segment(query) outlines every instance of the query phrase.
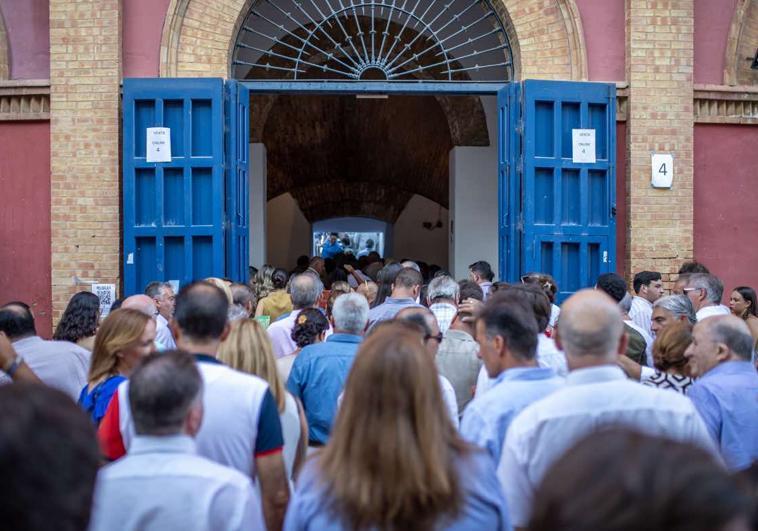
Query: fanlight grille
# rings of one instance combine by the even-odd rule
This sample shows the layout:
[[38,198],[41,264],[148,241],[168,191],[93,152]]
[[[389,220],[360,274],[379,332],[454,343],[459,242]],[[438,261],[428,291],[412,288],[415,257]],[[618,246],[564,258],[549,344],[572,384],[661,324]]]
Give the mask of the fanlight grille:
[[507,81],[513,78],[512,54],[507,35],[500,18],[489,1],[457,0],[264,0],[254,3],[239,32],[234,51],[233,76],[238,79],[380,80],[397,81],[423,80],[446,81]]

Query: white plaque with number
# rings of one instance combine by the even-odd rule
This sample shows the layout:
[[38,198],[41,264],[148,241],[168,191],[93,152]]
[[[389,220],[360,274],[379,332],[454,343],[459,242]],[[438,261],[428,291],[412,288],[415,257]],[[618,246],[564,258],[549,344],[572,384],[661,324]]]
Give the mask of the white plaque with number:
[[672,185],[674,173],[673,154],[662,154],[654,153],[652,156],[652,164],[651,169],[652,173],[651,182],[652,186],[656,188],[663,188],[670,189]]

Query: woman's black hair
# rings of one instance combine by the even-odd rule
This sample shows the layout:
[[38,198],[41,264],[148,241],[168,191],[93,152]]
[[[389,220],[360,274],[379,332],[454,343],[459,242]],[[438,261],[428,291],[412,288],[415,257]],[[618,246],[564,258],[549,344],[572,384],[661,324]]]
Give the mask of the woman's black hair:
[[283,289],[286,287],[288,279],[288,274],[284,269],[280,268],[276,268],[272,274],[271,278],[274,289],[279,290]]
[[739,286],[732,290],[739,293],[743,298],[746,302],[751,303],[747,310],[748,314],[758,317],[758,310],[756,307],[756,291],[752,288],[748,286]]
[[313,343],[318,336],[329,328],[329,323],[321,310],[314,308],[308,308],[301,311],[295,320],[295,324],[292,331],[291,337],[300,349]]
[[53,340],[67,341],[75,343],[81,339],[95,335],[98,326],[100,299],[93,293],[84,291],[75,294],[71,299],[57,327],[53,336]]

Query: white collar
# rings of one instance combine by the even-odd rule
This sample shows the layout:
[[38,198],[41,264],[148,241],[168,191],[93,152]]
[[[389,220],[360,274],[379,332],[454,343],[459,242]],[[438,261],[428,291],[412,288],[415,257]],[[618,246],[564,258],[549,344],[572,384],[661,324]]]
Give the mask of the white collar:
[[605,365],[583,368],[570,371],[566,379],[566,385],[583,385],[595,383],[600,383],[627,379],[624,373],[617,365]]

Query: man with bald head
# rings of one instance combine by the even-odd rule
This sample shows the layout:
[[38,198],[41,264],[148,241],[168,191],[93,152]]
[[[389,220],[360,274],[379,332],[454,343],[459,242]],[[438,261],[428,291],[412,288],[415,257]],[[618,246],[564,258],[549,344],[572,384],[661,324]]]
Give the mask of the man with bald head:
[[628,339],[624,331],[622,315],[618,305],[607,295],[597,290],[583,290],[568,299],[562,307],[560,323],[556,337],[557,346],[565,352],[569,371],[565,386],[523,410],[514,420],[508,430],[498,468],[498,476],[505,493],[514,527],[525,528],[528,524],[535,489],[549,467],[578,440],[593,432],[612,426],[621,426],[697,445],[716,455],[717,451],[702,420],[689,399],[682,395],[665,390],[645,386],[627,379],[617,364],[617,358],[625,353]]
[[743,320],[735,316],[715,316],[698,322],[693,329],[693,341],[685,352],[693,376],[698,378],[687,394],[701,415],[712,437],[718,446],[729,469],[736,471],[745,469],[758,459],[758,374],[751,362],[753,354],[753,341],[749,329]]
[[[132,309],[140,312],[148,316],[156,322],[156,330],[157,328],[157,318],[159,315],[155,302],[149,296],[142,294],[138,294],[126,298],[121,304],[121,308],[126,309]],[[169,350],[169,347],[157,337],[154,341],[155,349],[158,351],[162,351]],[[169,330],[169,336],[173,339]]]

